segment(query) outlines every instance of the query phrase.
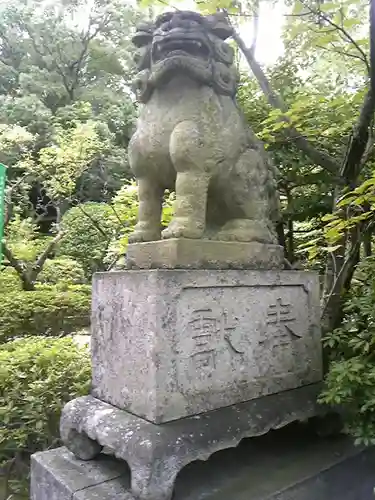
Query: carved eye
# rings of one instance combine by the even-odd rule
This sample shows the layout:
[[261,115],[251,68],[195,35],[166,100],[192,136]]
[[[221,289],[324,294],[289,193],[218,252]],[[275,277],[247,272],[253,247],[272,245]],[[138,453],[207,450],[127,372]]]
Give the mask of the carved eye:
[[216,36],[223,40],[225,40],[232,35],[232,29],[226,19],[221,15],[211,15],[206,17],[207,26],[210,31]]
[[169,22],[172,18],[174,14],[175,13],[169,12],[162,14],[159,16],[157,18],[155,22],[156,27],[158,27],[165,23]]

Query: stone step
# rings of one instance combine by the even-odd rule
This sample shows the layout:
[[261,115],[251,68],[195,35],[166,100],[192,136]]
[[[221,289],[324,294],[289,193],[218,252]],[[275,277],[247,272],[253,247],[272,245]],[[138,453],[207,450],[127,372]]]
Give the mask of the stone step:
[[176,485],[176,499],[181,500],[337,500],[374,500],[375,474],[375,448],[364,449],[354,446],[351,440],[343,436],[332,438],[318,438],[313,434],[292,426],[284,431],[270,432],[267,436],[244,440],[237,448],[217,453],[206,463],[194,463],[183,470]]
[[[244,440],[238,447],[216,453],[206,462],[196,462],[186,467],[177,477],[174,500],[374,500],[375,474],[375,448],[356,448],[347,437],[319,438],[301,425],[271,432],[266,436]],[[91,462],[76,460],[64,447],[55,450],[34,454],[32,461],[32,477],[31,500],[133,500],[129,492],[130,472],[125,464],[106,456]]]

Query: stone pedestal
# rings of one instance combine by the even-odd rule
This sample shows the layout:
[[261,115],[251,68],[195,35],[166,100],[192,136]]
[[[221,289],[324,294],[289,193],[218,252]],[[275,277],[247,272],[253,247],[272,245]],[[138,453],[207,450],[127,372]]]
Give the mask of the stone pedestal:
[[93,285],[92,334],[93,385],[92,394],[97,398],[155,423],[166,422],[320,381],[322,376],[319,318],[318,280],[315,274],[295,271],[142,270],[96,274]]
[[[92,395],[69,402],[64,409],[61,421],[61,436],[66,447],[82,460],[96,460],[103,449],[127,463],[131,470],[131,493],[138,500],[171,500],[176,476],[185,465],[196,460],[205,460],[214,452],[237,445],[244,437],[257,436],[295,421],[309,419],[323,410],[315,405],[322,375],[319,317],[319,286],[317,277],[314,273],[268,269],[258,270],[200,269],[193,261],[190,269],[143,269],[96,274],[93,285],[92,324]],[[153,263],[157,251],[146,245],[151,250]],[[45,500],[34,495],[33,500]]]
[[284,250],[282,246],[255,242],[219,241],[205,239],[199,240],[179,238],[165,240],[132,244],[128,245],[126,258],[128,268],[149,269],[217,269],[221,270],[228,269],[279,269],[283,267],[284,259]]

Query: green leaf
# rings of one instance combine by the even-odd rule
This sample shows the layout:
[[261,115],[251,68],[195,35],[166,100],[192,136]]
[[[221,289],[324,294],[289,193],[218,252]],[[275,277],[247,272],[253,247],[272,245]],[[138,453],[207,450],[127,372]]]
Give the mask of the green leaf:
[[333,245],[335,246],[331,246],[323,247],[324,250],[328,252],[332,253],[339,249],[340,248],[342,248],[342,245]]
[[305,7],[301,1],[297,0],[294,3],[293,9],[292,13],[294,14],[292,15],[299,15],[304,11]]
[[332,2],[323,2],[319,4],[319,9],[321,12],[328,13],[332,11],[332,10],[336,11],[339,7],[340,6],[338,3]]

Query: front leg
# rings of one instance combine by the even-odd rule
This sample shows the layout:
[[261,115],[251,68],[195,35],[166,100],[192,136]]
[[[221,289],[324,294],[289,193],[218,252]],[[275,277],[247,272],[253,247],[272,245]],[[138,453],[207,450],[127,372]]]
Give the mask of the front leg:
[[176,186],[176,199],[174,205],[174,216],[168,227],[162,233],[162,237],[166,239],[182,237],[183,238],[197,239],[202,238],[205,228],[207,199],[208,177],[193,171],[194,172],[183,172],[177,173]]
[[129,237],[129,243],[161,240],[161,216],[163,191],[158,183],[151,178],[141,178],[137,180],[138,188],[139,207],[138,210],[138,222],[135,227],[134,231]]
[[210,170],[209,165],[205,159],[201,134],[194,122],[186,121],[178,124],[171,135],[170,146],[170,155],[177,174],[176,181],[176,198],[174,206],[174,216],[168,227],[162,233],[162,237],[166,239],[171,238],[183,238],[198,239],[202,238],[205,230],[206,222],[206,212],[208,187],[210,178],[209,174]]

